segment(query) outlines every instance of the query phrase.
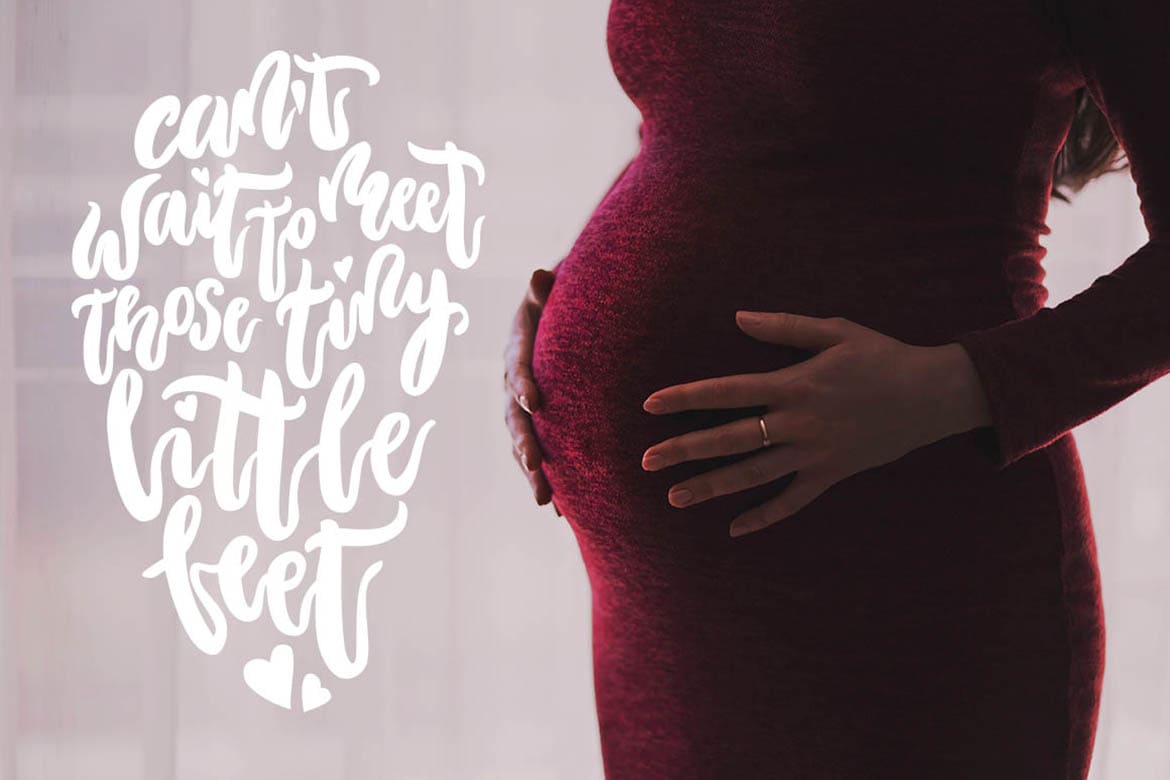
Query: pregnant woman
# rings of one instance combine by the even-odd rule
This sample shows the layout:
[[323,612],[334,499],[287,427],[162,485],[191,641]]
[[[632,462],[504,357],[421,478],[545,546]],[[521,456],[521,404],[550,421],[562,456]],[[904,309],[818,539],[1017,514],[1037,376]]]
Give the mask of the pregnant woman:
[[[508,424],[540,503],[552,500],[576,535],[591,585],[595,692],[606,780],[959,780],[1082,780],[1089,772],[1104,660],[1104,627],[1091,518],[1073,429],[1170,371],[1170,4],[1163,0],[1007,0],[871,3],[836,0],[612,0],[606,33],[614,72],[642,115],[640,146],[554,272],[536,272],[507,350]],[[1123,151],[1136,182],[1151,240],[1077,296],[1048,308],[1040,242],[1054,184],[1075,187],[1109,169]]]

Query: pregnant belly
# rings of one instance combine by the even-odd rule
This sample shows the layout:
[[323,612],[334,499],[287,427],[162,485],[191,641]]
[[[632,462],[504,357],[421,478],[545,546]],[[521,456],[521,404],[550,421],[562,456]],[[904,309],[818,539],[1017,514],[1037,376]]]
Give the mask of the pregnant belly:
[[[636,164],[594,213],[560,267],[537,330],[532,366],[543,403],[533,414],[534,429],[545,455],[544,468],[559,506],[584,542],[651,549],[726,536],[726,521],[783,490],[793,476],[680,510],[665,499],[671,484],[757,454],[749,453],[680,464],[658,472],[643,471],[640,458],[647,447],[676,435],[763,413],[764,407],[702,410],[655,416],[641,409],[646,396],[667,386],[711,377],[776,370],[808,360],[813,353],[748,337],[734,322],[737,309],[846,317],[913,344],[944,343],[957,331],[999,319],[1004,299],[997,275],[1000,264],[990,240],[977,245],[939,232],[928,237],[900,222],[859,213],[846,224],[827,207],[802,208],[758,177],[731,197],[732,185],[652,172]],[[838,488],[836,494],[858,506],[890,498],[883,475],[952,455],[950,472],[960,481],[970,469],[987,467],[986,436],[970,433],[928,455]]]
[[[736,327],[735,310],[748,309],[818,313],[818,306],[832,304],[833,297],[810,277],[797,284],[788,249],[777,248],[760,214],[720,212],[697,196],[674,195],[669,201],[645,197],[636,186],[616,190],[596,212],[561,265],[537,331],[533,360],[534,377],[543,401],[533,415],[534,428],[545,454],[544,469],[562,511],[586,533],[611,531],[640,517],[678,514],[665,500],[669,485],[744,455],[679,465],[658,473],[643,471],[640,457],[647,447],[672,436],[762,412],[762,408],[693,411],[669,415],[650,415],[641,405],[649,394],[666,386],[721,375],[772,370],[810,358],[809,352],[752,339]],[[700,511],[726,513],[743,495],[713,501]],[[627,539],[638,528],[622,527]]]

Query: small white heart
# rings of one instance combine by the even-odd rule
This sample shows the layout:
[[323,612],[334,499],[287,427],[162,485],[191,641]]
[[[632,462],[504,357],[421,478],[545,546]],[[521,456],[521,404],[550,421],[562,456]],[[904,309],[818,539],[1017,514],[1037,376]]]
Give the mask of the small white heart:
[[347,281],[351,269],[353,264],[353,256],[349,255],[333,263],[333,270],[335,274],[343,283]]
[[243,674],[246,684],[256,693],[267,701],[287,709],[291,709],[291,696],[294,658],[292,648],[287,644],[278,644],[272,651],[268,659],[258,658],[248,661],[243,668]]
[[193,394],[188,394],[174,404],[174,411],[180,418],[188,422],[194,421],[197,409],[197,397]]
[[317,675],[313,673],[307,673],[302,680],[301,692],[303,712],[308,712],[324,705],[331,700],[332,695],[330,690],[323,687]]

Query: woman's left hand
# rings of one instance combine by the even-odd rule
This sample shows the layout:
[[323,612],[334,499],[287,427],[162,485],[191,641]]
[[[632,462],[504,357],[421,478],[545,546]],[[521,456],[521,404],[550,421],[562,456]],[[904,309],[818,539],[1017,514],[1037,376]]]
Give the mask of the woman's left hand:
[[685,506],[766,483],[795,471],[796,476],[780,495],[736,517],[729,528],[733,537],[765,528],[803,508],[834,484],[858,472],[892,462],[912,450],[988,421],[988,412],[975,369],[957,342],[936,347],[911,345],[844,318],[820,318],[788,313],[736,312],[737,325],[749,336],[763,341],[793,346],[818,353],[805,361],[773,371],[718,377],[667,387],[649,395],[643,409],[655,414],[701,409],[765,406],[764,422],[770,442],[766,447],[760,417],[751,417],[672,438],[651,446],[643,455],[643,468],[654,471],[687,461],[761,450],[757,455],[673,485],[667,497],[673,506]]

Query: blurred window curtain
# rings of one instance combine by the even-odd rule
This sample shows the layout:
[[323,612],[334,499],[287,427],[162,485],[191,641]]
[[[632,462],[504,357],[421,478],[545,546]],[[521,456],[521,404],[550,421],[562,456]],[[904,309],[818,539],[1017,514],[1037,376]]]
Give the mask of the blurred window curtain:
[[0,6],[0,780],[16,779],[15,742],[14,736],[17,711],[18,668],[11,616],[14,604],[15,525],[17,504],[16,473],[13,293],[12,286],[12,222],[11,218],[12,186],[13,116],[15,80],[14,55],[16,36],[14,3],[4,1]]

